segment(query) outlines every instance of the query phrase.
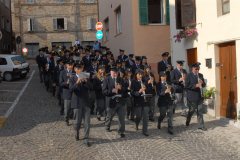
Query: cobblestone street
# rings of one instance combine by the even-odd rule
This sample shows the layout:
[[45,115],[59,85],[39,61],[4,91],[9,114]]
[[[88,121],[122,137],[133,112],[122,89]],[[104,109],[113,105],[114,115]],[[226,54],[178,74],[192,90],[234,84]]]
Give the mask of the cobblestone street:
[[[117,137],[117,119],[115,119],[112,127],[113,131],[108,133],[104,129],[103,123],[98,121],[94,116],[91,120],[92,127],[90,133],[90,141],[92,145],[89,149],[83,145],[82,140],[76,142],[74,136],[74,131],[72,126],[66,126],[63,118],[59,114],[59,109],[56,98],[52,97],[50,93],[46,92],[43,84],[39,83],[38,71],[36,67],[30,69],[36,71],[32,80],[16,106],[14,110],[7,120],[6,124],[0,131],[0,160],[54,160],[101,160],[106,159],[121,160],[125,159],[142,160],[174,159],[175,160],[235,160],[240,159],[240,129],[230,126],[227,120],[216,120],[205,115],[205,121],[208,131],[204,132],[197,129],[197,120],[195,115],[192,121],[193,123],[188,128],[184,125],[186,120],[177,113],[174,118],[174,135],[167,134],[167,126],[165,121],[161,130],[158,130],[156,122],[150,122],[149,130],[150,136],[146,137],[141,134],[141,130],[135,131],[133,122],[127,121],[126,130],[126,138],[121,139]],[[5,104],[0,104],[1,109]]]

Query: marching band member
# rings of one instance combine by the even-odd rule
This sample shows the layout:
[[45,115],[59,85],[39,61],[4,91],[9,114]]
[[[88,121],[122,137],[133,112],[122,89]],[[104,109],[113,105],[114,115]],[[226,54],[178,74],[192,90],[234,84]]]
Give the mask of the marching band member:
[[160,129],[161,129],[161,124],[163,120],[166,116],[167,113],[168,121],[168,132],[169,134],[173,134],[173,127],[172,123],[173,115],[173,96],[172,98],[173,88],[168,84],[167,79],[167,77],[166,72],[163,71],[159,73],[160,77],[160,80],[158,84],[157,85],[157,92],[159,97],[158,100],[158,104],[160,115],[158,119],[158,123],[157,128]]
[[136,116],[135,120],[136,126],[136,130],[138,130],[139,124],[142,119],[143,121],[143,129],[142,131],[144,136],[149,136],[148,131],[149,112],[149,97],[146,97],[146,94],[150,94],[149,93],[150,84],[144,82],[143,78],[143,74],[144,74],[143,70],[138,69],[135,74],[135,78],[132,82],[131,87],[131,93],[133,97],[134,101],[134,108],[135,106],[134,112]]

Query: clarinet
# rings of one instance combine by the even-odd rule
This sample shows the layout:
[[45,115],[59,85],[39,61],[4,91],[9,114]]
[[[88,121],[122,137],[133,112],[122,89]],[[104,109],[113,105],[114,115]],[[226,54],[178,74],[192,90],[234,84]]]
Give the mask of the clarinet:
[[[145,95],[145,91],[143,91],[144,101],[145,103],[147,101]],[[141,88],[145,88],[146,87],[143,83],[141,79]]]
[[[203,89],[201,84],[200,90],[202,98],[203,96]],[[198,83],[201,81],[202,81],[199,77],[199,73],[198,75],[197,73]]]

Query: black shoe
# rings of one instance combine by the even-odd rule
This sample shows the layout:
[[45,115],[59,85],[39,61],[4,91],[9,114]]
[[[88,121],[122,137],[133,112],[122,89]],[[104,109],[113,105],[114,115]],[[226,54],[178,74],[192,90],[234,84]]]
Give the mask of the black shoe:
[[111,132],[110,128],[106,128],[106,132]]
[[161,129],[161,123],[159,121],[157,127],[159,129]]
[[187,119],[186,122],[186,126],[189,126],[190,122],[191,121]]
[[201,127],[197,128],[203,131],[207,131],[207,128],[203,127]]
[[154,122],[155,121],[154,118],[149,118],[149,121]]
[[97,116],[97,120],[100,121],[101,121],[101,117],[99,116]]
[[125,134],[121,133],[120,136],[120,138],[125,138]]
[[172,130],[168,129],[168,133],[171,135],[173,135],[174,134]]
[[81,140],[79,138],[79,134],[78,132],[75,136],[75,140],[77,141]]
[[140,129],[139,128],[137,124],[136,127],[136,131]]
[[69,121],[67,120],[65,121],[67,126],[70,126]]
[[84,144],[86,147],[90,147],[90,145],[89,141],[85,139],[84,142]]
[[147,133],[143,133],[144,136],[148,137],[150,135]]

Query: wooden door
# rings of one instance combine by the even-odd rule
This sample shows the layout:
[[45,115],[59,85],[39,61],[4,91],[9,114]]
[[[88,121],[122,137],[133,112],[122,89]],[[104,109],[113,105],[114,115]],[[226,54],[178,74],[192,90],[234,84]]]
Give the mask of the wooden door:
[[236,113],[237,94],[237,90],[236,61],[236,49],[235,42],[231,42],[231,43],[220,44],[219,47],[219,51],[220,57],[219,55],[220,63],[220,87],[221,102],[220,115],[229,118],[236,119],[237,111]]
[[187,56],[188,66],[191,67],[191,65],[198,62],[197,59],[197,48],[191,48],[193,49],[188,49],[187,52]]

